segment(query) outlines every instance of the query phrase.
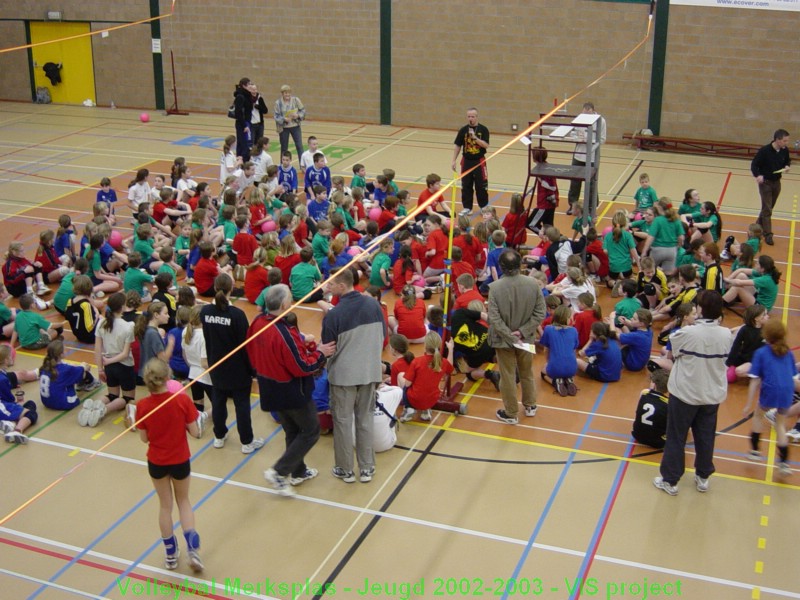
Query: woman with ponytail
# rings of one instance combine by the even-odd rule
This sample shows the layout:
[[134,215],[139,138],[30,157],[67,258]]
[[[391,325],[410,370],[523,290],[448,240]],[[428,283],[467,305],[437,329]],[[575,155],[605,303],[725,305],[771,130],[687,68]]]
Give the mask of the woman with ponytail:
[[441,395],[440,386],[443,379],[453,371],[453,365],[441,355],[442,340],[438,333],[431,331],[424,338],[425,355],[413,359],[406,372],[398,376],[398,382],[404,389],[403,403],[405,410],[399,421],[404,422],[410,421],[417,409],[422,411],[420,418],[424,421],[431,421],[431,409],[436,403]]
[[619,210],[613,215],[612,220],[613,229],[603,238],[603,248],[609,257],[609,282],[614,281],[611,297],[619,297],[620,287],[624,279],[631,277],[633,270],[633,262],[638,263],[639,258],[636,248],[636,244],[632,234],[627,229],[627,219],[625,211]]
[[787,413],[792,405],[794,389],[794,378],[797,372],[793,356],[786,341],[787,333],[786,327],[778,318],[767,322],[762,328],[763,336],[766,343],[754,353],[749,373],[750,381],[747,403],[743,410],[743,415],[748,417],[757,393],[758,401],[755,407],[751,429],[751,447],[749,458],[756,461],[763,460],[759,450],[760,438],[764,425],[764,416],[767,411],[775,409],[775,426],[779,458],[778,467],[780,475],[787,476],[793,473],[788,463]]
[[251,421],[250,396],[253,371],[246,350],[243,345],[247,337],[248,321],[244,311],[231,305],[230,298],[234,280],[224,273],[217,276],[214,282],[215,300],[201,309],[202,330],[206,346],[208,365],[212,368],[210,375],[212,386],[212,416],[214,427],[214,447],[220,449],[224,447],[227,436],[228,398],[233,398],[242,453],[249,454],[264,445],[264,439],[254,437]]
[[775,266],[774,259],[767,255],[761,255],[758,260],[758,266],[750,269],[742,268],[735,271],[728,277],[723,280],[729,288],[723,297],[726,306],[730,306],[737,298],[746,308],[756,303],[764,306],[769,313],[776,301],[781,273]]

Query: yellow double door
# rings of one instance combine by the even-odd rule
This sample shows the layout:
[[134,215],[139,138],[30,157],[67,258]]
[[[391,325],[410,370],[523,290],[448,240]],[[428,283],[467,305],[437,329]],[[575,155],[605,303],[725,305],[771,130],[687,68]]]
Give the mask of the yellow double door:
[[[30,22],[31,43],[52,42],[33,47],[32,52],[35,87],[49,87],[52,102],[56,103],[73,104],[80,104],[88,99],[96,102],[95,84],[91,37],[87,35],[90,31],[90,23],[36,22]],[[61,82],[55,85],[47,77],[43,68],[49,62],[62,65],[60,72]]]

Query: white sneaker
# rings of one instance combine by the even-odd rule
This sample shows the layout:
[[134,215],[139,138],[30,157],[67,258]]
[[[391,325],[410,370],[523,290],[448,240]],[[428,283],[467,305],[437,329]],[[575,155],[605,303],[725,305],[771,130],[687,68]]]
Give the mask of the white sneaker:
[[215,438],[213,443],[213,447],[216,449],[220,449],[224,447],[227,438],[227,434],[222,438]]
[[420,417],[421,420],[426,422],[430,421],[432,416],[431,414],[431,410],[428,409],[421,412]]
[[198,411],[198,416],[196,421],[198,428],[198,433],[197,437],[198,439],[202,438],[209,417],[207,412],[203,411],[202,412]]
[[413,417],[416,411],[410,407],[405,407],[403,414],[399,418],[399,422],[406,422],[410,421]]
[[251,454],[256,450],[264,446],[265,442],[264,438],[254,438],[251,443],[247,444],[243,444],[241,450],[243,454]]
[[95,399],[94,402],[94,406],[90,413],[87,423],[89,427],[96,427],[102,419],[106,414],[107,410],[106,404],[100,399]]
[[48,287],[44,284],[37,284],[37,286],[35,292],[38,295],[46,295],[50,293],[51,291],[49,287]]
[[15,426],[13,422],[4,420],[0,422],[0,433],[6,434],[14,431]]
[[86,399],[83,403],[78,414],[77,419],[79,426],[86,427],[89,423],[90,417],[94,409],[94,399]]
[[17,431],[12,431],[5,434],[4,438],[7,443],[17,444],[24,445],[28,443],[28,437],[22,433]]
[[720,254],[720,258],[723,260],[731,260],[732,257],[727,249],[723,249],[721,253]]
[[800,430],[795,429],[791,429],[793,430],[788,431],[786,435],[790,442],[795,443],[800,443]]
[[471,215],[472,211],[472,210],[467,208],[463,208],[458,214],[460,216],[467,216]]
[[42,299],[37,296],[34,295],[33,298],[34,304],[36,308],[42,311],[46,310],[52,304],[49,302],[43,301]]
[[704,479],[695,474],[695,479],[696,487],[697,491],[703,493],[707,492],[709,488],[709,478]]
[[659,476],[654,478],[653,485],[657,488],[662,490],[666,493],[672,496],[676,496],[678,493],[678,487],[670,484],[665,481]]
[[780,476],[785,477],[792,475],[792,470],[787,462],[780,462],[778,465],[778,472]]
[[131,429],[131,431],[136,431],[135,423],[136,419],[136,405],[132,403],[127,403],[126,408],[125,425]]
[[776,408],[772,408],[764,413],[764,418],[768,421],[773,425],[775,425],[776,420],[777,410]]
[[264,478],[272,485],[274,490],[280,495],[288,497],[296,494],[287,477],[279,475],[274,468],[269,468],[264,471]]

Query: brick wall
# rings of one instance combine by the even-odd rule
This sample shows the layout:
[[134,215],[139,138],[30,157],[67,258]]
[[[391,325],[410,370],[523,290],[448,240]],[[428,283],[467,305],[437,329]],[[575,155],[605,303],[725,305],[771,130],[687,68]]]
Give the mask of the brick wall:
[[[482,120],[495,133],[510,132],[510,122],[523,124],[596,78],[641,40],[646,28],[649,5],[578,0],[504,0],[500,2],[466,3],[455,0],[394,0],[393,11],[392,123],[454,130],[464,122],[465,107],[477,105]],[[174,15],[162,21],[165,97],[171,103],[170,49],[174,52],[181,108],[224,113],[236,82],[245,75],[258,83],[271,108],[281,84],[289,83],[307,106],[309,119],[379,123],[379,0],[298,1],[279,4],[253,0],[239,0],[233,5],[209,0],[177,1]],[[793,75],[800,67],[800,55],[792,45],[800,23],[800,13],[672,6],[671,10],[661,134],[762,143],[778,125],[795,132],[800,113],[794,99],[800,95],[800,84]],[[152,108],[155,101],[148,24],[93,39],[98,102]],[[591,99],[607,119],[609,141],[618,142],[622,133],[646,126],[649,96],[652,39],[631,60],[568,105],[569,112],[578,112],[583,101]],[[102,0],[61,0],[53,5],[71,20],[94,19],[93,30],[110,20],[137,20],[149,17],[149,0],[110,2]],[[0,55],[0,96],[9,100],[30,98],[26,52]],[[21,0],[0,14],[2,18],[39,19],[44,16],[41,1]],[[22,22],[0,21],[5,46],[25,42]],[[169,13],[171,0],[161,0],[162,13]]]

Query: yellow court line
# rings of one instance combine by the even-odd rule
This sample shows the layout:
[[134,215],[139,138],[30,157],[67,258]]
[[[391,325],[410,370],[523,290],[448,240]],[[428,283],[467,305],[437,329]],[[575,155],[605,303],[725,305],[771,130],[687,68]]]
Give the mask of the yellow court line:
[[[528,440],[524,440],[498,435],[438,425],[410,422],[406,425],[429,427],[481,438],[512,443],[585,456],[627,462],[652,467],[658,466],[657,462],[631,457],[627,457],[587,450],[561,446]],[[800,485],[796,485],[724,473],[716,472],[715,477],[750,483],[756,483],[773,487],[800,490]],[[766,526],[765,521],[768,517],[762,517],[762,524]],[[687,471],[693,472],[695,470],[687,467]]]

